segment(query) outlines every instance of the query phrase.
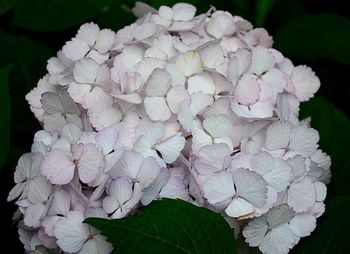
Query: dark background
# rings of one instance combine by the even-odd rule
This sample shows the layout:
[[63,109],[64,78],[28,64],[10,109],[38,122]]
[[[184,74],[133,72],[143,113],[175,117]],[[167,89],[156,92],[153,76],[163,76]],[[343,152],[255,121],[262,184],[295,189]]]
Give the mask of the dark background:
[[[18,239],[16,226],[12,224],[11,217],[15,209],[15,204],[6,202],[7,194],[13,186],[13,173],[18,159],[21,154],[30,150],[34,133],[41,127],[30,111],[24,97],[45,73],[46,60],[62,47],[66,41],[72,37],[83,22],[90,21],[97,22],[100,26],[116,30],[130,23],[135,20],[130,11],[134,1],[104,0],[51,0],[47,1],[41,0],[0,0],[0,69],[12,63],[13,67],[9,79],[9,89],[11,104],[10,143],[6,161],[0,172],[0,191],[1,231],[4,235],[1,240],[1,250],[9,249],[11,253],[23,253],[22,246]],[[291,59],[296,64],[305,64],[311,66],[321,80],[321,88],[317,95],[323,96],[349,116],[350,88],[349,80],[350,74],[350,34],[349,9],[345,0],[322,1],[292,0],[218,0],[212,1],[194,0],[189,1],[198,7],[200,13],[207,11],[212,3],[217,9],[227,10],[235,15],[240,15],[249,20],[257,27],[263,26],[275,39],[275,47]],[[169,1],[152,0],[147,2],[155,7],[162,5],[171,5],[177,1]],[[337,192],[336,187],[330,186],[330,196]],[[331,112],[337,109],[328,106],[327,110]],[[350,192],[346,190],[341,196]],[[316,110],[324,111],[322,107]],[[5,121],[0,124],[6,126]],[[346,116],[344,121],[349,121]],[[345,153],[349,154],[349,148]]]

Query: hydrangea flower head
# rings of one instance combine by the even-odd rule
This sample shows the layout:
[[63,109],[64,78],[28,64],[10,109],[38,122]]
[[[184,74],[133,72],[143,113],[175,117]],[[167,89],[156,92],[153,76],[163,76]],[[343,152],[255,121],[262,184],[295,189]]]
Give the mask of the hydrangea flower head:
[[47,73],[26,97],[31,109],[43,128],[35,134],[31,151],[20,158],[14,176],[15,185],[8,197],[9,201],[15,200],[22,218],[19,224],[19,233],[26,252],[45,251],[59,253],[110,254],[113,248],[98,231],[82,222],[86,217],[95,217],[119,219],[132,214],[140,207],[162,198],[178,198],[216,211],[232,222],[238,234],[242,234],[246,243],[266,254],[288,253],[302,237],[308,236],[316,227],[316,220],[324,211],[324,202],[330,177],[330,158],[318,148],[319,135],[307,122],[299,119],[299,104],[312,98],[320,86],[320,81],[310,68],[302,65],[294,66],[290,60],[272,47],[272,38],[264,28],[253,28],[250,22],[227,12],[211,9],[205,14],[196,15],[196,8],[190,4],[178,3],[171,7],[161,6],[158,11],[143,3],[137,3],[133,11],[138,17],[136,22],[117,31],[101,29],[94,22],[82,25],[74,38],[67,42],[56,56],[48,60]]

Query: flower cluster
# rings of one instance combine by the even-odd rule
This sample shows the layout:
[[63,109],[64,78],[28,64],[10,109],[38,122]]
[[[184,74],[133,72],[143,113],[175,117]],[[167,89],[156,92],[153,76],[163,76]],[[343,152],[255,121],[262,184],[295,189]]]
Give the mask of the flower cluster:
[[316,227],[316,220],[324,211],[324,201],[330,176],[330,158],[318,148],[319,133],[309,126],[309,120],[299,121],[299,103],[310,99],[321,85],[311,68],[302,65],[297,66],[272,47],[272,37],[262,28],[254,28],[246,19],[212,8],[207,13],[195,16],[196,8],[189,4],[179,3],[171,7],[163,6],[157,10],[139,2],[133,10],[139,18],[136,22],[116,32],[108,29],[100,29],[94,22],[82,25],[75,36],[47,64],[48,73],[26,97],[35,116],[44,128],[36,133],[31,151],[20,158],[15,173],[15,186],[10,192],[8,201],[17,199],[20,237],[28,253],[42,253],[46,250],[57,253],[109,254],[113,248],[97,230],[81,222],[88,217],[121,218],[133,212],[140,206],[162,198],[179,198],[221,213],[250,246],[259,248],[263,253],[276,254],[287,253],[301,238],[309,235]]

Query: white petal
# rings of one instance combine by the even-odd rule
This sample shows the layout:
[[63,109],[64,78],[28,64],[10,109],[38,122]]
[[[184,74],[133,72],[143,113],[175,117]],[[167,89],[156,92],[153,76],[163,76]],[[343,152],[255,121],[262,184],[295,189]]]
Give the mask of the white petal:
[[290,133],[293,127],[289,122],[281,122],[277,121],[273,123],[267,128],[266,135],[266,147],[270,150],[283,149],[288,147],[290,139],[289,138]]
[[258,174],[256,172],[250,171],[243,169],[238,169],[233,172],[234,181],[236,188],[237,195],[245,199],[257,207],[262,207],[266,203],[267,195],[267,184],[263,178]]
[[63,47],[62,50],[65,56],[69,59],[73,61],[76,61],[83,58],[89,50],[90,48],[87,43],[87,42],[77,38],[73,38],[72,40],[67,42]]
[[215,205],[216,204],[227,200],[231,198],[235,195],[235,190],[232,176],[230,173],[226,172],[219,172],[221,173],[214,174],[211,176],[204,182],[203,187],[204,196],[207,198],[208,202]]
[[289,205],[293,208],[294,211],[298,212],[302,212],[306,211],[310,208],[312,207],[316,200],[316,190],[314,185],[310,179],[306,177],[301,181],[296,183],[292,183],[289,188],[288,193],[287,201]]
[[216,138],[228,136],[232,135],[233,130],[233,126],[232,123],[228,117],[224,115],[213,115],[213,116],[205,118],[204,122],[203,120],[203,125],[205,129],[209,132],[212,137]]
[[213,98],[211,95],[207,94],[199,93],[194,93],[196,94],[192,94],[191,99],[190,108],[193,115],[196,115],[211,104],[213,103]]
[[185,3],[178,3],[174,5],[172,9],[173,9],[173,19],[176,21],[188,21],[192,19],[194,17],[196,10],[195,6]]
[[84,216],[80,212],[76,211],[72,211],[68,213],[66,218],[64,217],[59,220],[56,224],[54,230],[54,234],[57,239],[57,243],[62,250],[66,252],[71,253],[78,252],[82,247],[84,243],[89,237],[89,229],[87,224],[83,224]]
[[101,148],[104,155],[108,155],[109,153],[113,151],[115,144],[118,138],[118,133],[114,128],[110,127],[108,128],[106,128],[98,132],[95,139],[98,146]]
[[63,106],[60,98],[58,95],[58,94],[51,92],[46,92],[42,94],[40,102],[42,103],[42,106],[45,112],[49,114],[55,114],[64,112]]
[[180,134],[182,133],[177,133],[177,134],[156,145],[155,148],[161,153],[163,158],[167,163],[171,163],[175,161],[178,157],[185,145],[185,138]]
[[158,28],[156,24],[152,23],[145,23],[138,25],[131,34],[136,40],[140,41],[148,38],[155,34]]
[[121,205],[122,205],[132,197],[133,189],[132,191],[133,186],[132,182],[128,179],[124,177],[119,177],[117,178],[111,182],[108,188],[108,192],[112,197],[116,199],[120,206]]
[[46,206],[43,204],[38,204],[34,205],[30,205],[26,210],[24,217],[24,224],[29,227],[37,228],[41,226],[41,225],[40,221],[42,216],[46,209]]
[[240,198],[234,198],[233,200],[225,210],[226,214],[231,217],[237,218],[248,215],[254,212],[254,206],[245,200]]
[[286,223],[288,223],[295,215],[295,214],[291,208],[287,204],[283,203],[273,208],[266,214],[266,218],[267,222],[270,227],[270,228],[274,228]]
[[62,130],[61,137],[62,137],[68,141],[68,143],[73,144],[77,143],[80,137],[82,132],[80,128],[77,126],[73,124],[66,124]]
[[87,23],[82,25],[79,29],[76,37],[82,40],[87,42],[89,46],[93,46],[99,34],[100,30],[98,26],[98,25],[95,24],[91,22],[92,23]]
[[79,84],[75,82],[73,82],[69,85],[68,90],[68,92],[72,99],[77,103],[83,104],[85,99],[85,96],[90,93],[91,89],[91,86],[87,84]]
[[136,179],[143,161],[144,161],[144,159],[138,152],[132,151],[125,151],[120,159],[117,163],[111,170],[111,175],[113,178],[119,176],[124,176],[129,177],[132,179]]
[[215,92],[215,83],[213,79],[209,73],[208,72],[204,72],[193,76],[188,79],[188,90],[189,94],[191,94],[201,92],[209,94],[214,94]]
[[316,227],[316,218],[313,216],[309,214],[297,214],[289,223],[290,227],[294,234],[295,234],[299,237],[302,237],[309,236],[311,233]]
[[167,94],[166,99],[168,105],[171,111],[176,114],[179,112],[181,105],[184,101],[189,101],[190,99],[190,97],[187,90],[186,90],[184,86],[178,85],[177,86],[173,86]]
[[85,145],[81,156],[77,165],[80,180],[84,183],[89,183],[93,181],[98,175],[103,166],[103,158],[104,158],[101,152],[96,146],[95,144],[90,143],[86,145]]
[[54,193],[53,198],[51,202],[50,207],[48,211],[48,215],[64,215],[64,216],[68,213],[70,209],[70,205],[71,199],[69,193],[62,189],[58,190]]
[[293,234],[291,230],[287,224],[285,224],[278,227],[267,233],[262,242],[259,246],[260,251],[267,254],[287,254],[294,244],[294,238]]
[[153,72],[150,78],[146,83],[146,95],[150,97],[164,96],[166,94],[171,83],[171,78],[170,74],[166,71],[158,68],[153,71]]
[[45,177],[39,176],[29,182],[28,189],[28,199],[32,204],[36,204],[43,203],[47,201],[52,192],[52,186],[47,180]]
[[137,176],[136,180],[144,184],[144,187],[148,187],[156,178],[158,175],[160,171],[160,167],[155,158],[151,157],[147,157],[143,162],[140,168],[140,170]]
[[96,62],[90,59],[82,59],[76,63],[74,68],[73,71],[73,75],[75,80],[80,83],[85,84],[92,84],[96,81],[97,73],[99,66]]
[[169,170],[165,168],[161,168],[159,173],[157,177],[150,186],[146,188],[143,192],[142,198],[141,199],[141,203],[145,206],[151,203],[157,196],[161,190],[163,186],[167,183],[170,176]]
[[180,199],[187,201],[189,198],[189,193],[185,183],[184,180],[179,177],[175,176],[172,176],[166,184],[164,185],[159,194],[159,196],[163,198]]
[[228,36],[233,35],[236,30],[236,26],[235,26],[233,17],[230,13],[221,11],[218,11],[214,13],[214,14],[209,20],[207,24],[206,29],[208,33],[216,38],[220,38],[224,36]]
[[194,51],[189,51],[183,54],[182,54],[177,58],[176,63],[177,66],[183,74],[184,76],[188,77],[194,74],[202,73],[203,69],[203,63],[198,53]]
[[321,202],[325,200],[327,193],[327,188],[325,184],[322,182],[318,181],[313,184],[315,184],[316,192],[316,201]]
[[102,29],[99,34],[95,45],[93,46],[101,53],[105,53],[109,50],[110,50],[113,45],[115,37],[115,33],[112,30],[108,29]]
[[168,106],[164,97],[147,97],[144,99],[144,103],[145,109],[149,117],[154,121],[159,121],[157,120],[163,121],[167,121],[171,116],[171,112]]
[[197,154],[201,148],[207,145],[211,145],[213,142],[211,136],[209,136],[206,132],[201,129],[197,129],[192,132],[192,149],[195,154]]
[[291,134],[290,142],[289,146],[291,150],[298,153],[304,157],[307,157],[312,155],[317,152],[316,151],[318,147],[319,136],[318,132],[314,129],[310,128],[307,128],[303,126],[297,126],[292,129],[290,136]]
[[88,240],[83,246],[81,250],[78,254],[109,254],[112,252],[113,248],[113,247],[110,243],[106,241],[106,237],[105,237],[101,235],[94,235],[93,238]]
[[243,229],[242,233],[245,238],[245,242],[246,242],[252,247],[256,247],[260,245],[264,238],[264,237],[268,230],[268,226],[265,218],[263,216],[261,217],[260,217],[250,221],[248,225]]
[[148,141],[152,146],[156,143],[164,136],[165,132],[165,128],[164,123],[160,122],[154,122],[149,119],[150,118],[144,117],[139,124],[136,129],[136,133],[137,137],[139,137],[143,135]]
[[258,46],[252,49],[252,62],[250,70],[252,72],[255,74],[260,75],[269,70],[273,68],[275,64],[275,59],[273,55],[268,49],[261,46]]
[[66,155],[66,153],[59,149],[54,148],[48,153],[47,153],[40,166],[41,174],[47,178],[51,183],[56,184],[66,184],[70,182],[73,178],[75,167],[75,165],[70,158]]
[[207,174],[219,171],[224,169],[225,161],[226,157],[230,155],[231,153],[230,149],[229,148],[226,144],[211,144],[213,145],[208,145],[201,148],[198,154],[199,159],[195,160],[194,162],[194,166],[199,173],[203,174]]
[[11,190],[8,195],[7,200],[9,202],[14,200],[18,198],[23,192],[25,188],[26,184],[25,182],[20,182],[22,183],[17,183]]

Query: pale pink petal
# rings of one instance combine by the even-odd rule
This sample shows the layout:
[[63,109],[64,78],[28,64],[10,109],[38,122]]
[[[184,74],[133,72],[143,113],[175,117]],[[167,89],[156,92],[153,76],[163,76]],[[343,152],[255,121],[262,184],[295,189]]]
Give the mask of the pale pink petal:
[[144,100],[144,105],[148,116],[154,121],[167,121],[171,116],[171,112],[168,106],[164,97],[146,97]]
[[67,42],[63,47],[62,50],[65,56],[69,59],[73,61],[76,61],[82,59],[86,54],[89,50],[90,48],[86,41],[77,38],[73,38],[72,40]]
[[51,183],[61,185],[69,183],[73,178],[75,167],[75,165],[72,160],[68,157],[66,153],[59,149],[54,148],[48,153],[47,153],[40,166],[41,174],[47,178]]
[[93,181],[98,175],[104,164],[104,157],[101,152],[96,146],[97,145],[93,144],[89,143],[89,144],[85,145],[81,156],[77,165],[80,180],[84,183],[89,183]]

